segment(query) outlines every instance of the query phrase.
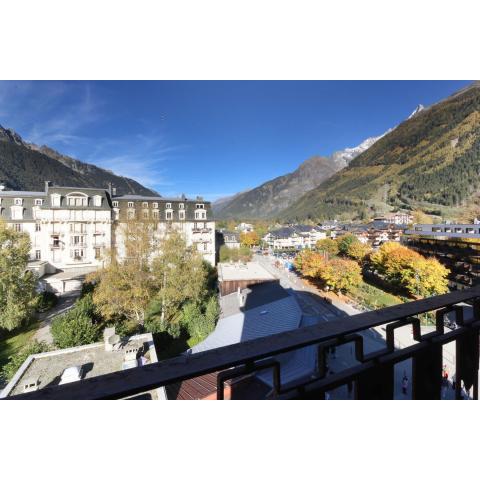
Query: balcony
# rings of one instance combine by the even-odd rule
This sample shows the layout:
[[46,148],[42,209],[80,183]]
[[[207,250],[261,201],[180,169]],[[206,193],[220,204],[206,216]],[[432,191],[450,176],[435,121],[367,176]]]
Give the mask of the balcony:
[[[190,355],[181,356],[142,367],[104,375],[68,384],[50,387],[8,398],[21,399],[120,399],[160,387],[174,384],[213,373],[217,382],[216,399],[223,399],[225,391],[230,391],[235,380],[271,372],[273,388],[268,398],[277,399],[325,399],[333,389],[348,387],[353,399],[394,399],[394,366],[405,360],[411,360],[412,399],[441,399],[443,354],[442,346],[455,341],[455,370],[456,380],[454,394],[456,399],[462,399],[461,384],[473,391],[472,398],[478,399],[480,307],[480,286],[467,290],[459,291],[314,325]],[[317,364],[316,373],[290,383],[282,383],[282,354],[297,351],[311,346],[316,353]],[[326,363],[327,352],[333,348],[346,345],[352,349],[356,363],[336,372],[329,372]],[[385,325],[386,339],[384,348],[367,354],[363,331]],[[394,331],[405,326],[411,328],[415,343],[400,349]],[[422,334],[418,314],[434,311],[435,325],[433,332]],[[456,329],[446,329],[445,324],[451,321],[452,314],[455,318]],[[250,398],[255,397],[257,390],[251,390]],[[465,307],[471,314],[464,316]]]

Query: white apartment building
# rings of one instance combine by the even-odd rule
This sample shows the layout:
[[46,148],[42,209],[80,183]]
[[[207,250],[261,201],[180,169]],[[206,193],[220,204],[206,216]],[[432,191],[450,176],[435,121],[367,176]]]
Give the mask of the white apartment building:
[[326,238],[326,233],[319,228],[303,225],[295,225],[293,226],[284,227],[273,231],[264,236],[263,240],[272,250],[290,250],[294,249],[299,250],[305,248],[311,248],[315,247],[317,241]]
[[124,247],[121,232],[121,218],[152,219],[161,237],[170,227],[176,229],[183,233],[188,245],[195,245],[204,258],[213,265],[215,264],[215,224],[209,202],[205,202],[201,199],[191,200],[184,198],[170,199],[162,197],[129,195],[117,196],[112,189],[65,187],[52,186],[46,181],[45,191],[41,192],[0,190],[0,216],[11,228],[28,233],[31,240],[30,259],[34,261],[45,263],[43,270],[47,273],[74,268],[98,268],[104,264],[106,250],[115,249],[121,257]]

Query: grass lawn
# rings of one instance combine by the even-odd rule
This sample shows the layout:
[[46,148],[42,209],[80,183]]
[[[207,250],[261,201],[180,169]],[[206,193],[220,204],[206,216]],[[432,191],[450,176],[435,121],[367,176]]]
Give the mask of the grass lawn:
[[3,336],[0,336],[0,370],[8,361],[9,357],[16,353],[32,340],[40,323],[39,321],[35,321],[30,324],[15,331],[7,333]]
[[402,297],[394,295],[368,283],[364,279],[361,284],[350,292],[349,292],[348,296],[358,303],[371,310],[373,310],[403,303]]

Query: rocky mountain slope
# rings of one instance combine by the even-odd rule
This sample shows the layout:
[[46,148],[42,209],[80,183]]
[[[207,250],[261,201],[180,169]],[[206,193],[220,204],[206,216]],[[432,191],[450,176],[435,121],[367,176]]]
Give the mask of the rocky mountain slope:
[[340,218],[364,218],[396,208],[419,209],[427,213],[435,213],[454,217],[474,202],[480,190],[480,83],[476,83],[427,108],[417,108],[414,114],[350,162],[348,166],[300,198],[279,215],[286,220]]
[[345,167],[353,159],[372,145],[384,135],[368,138],[358,146],[335,152],[330,157],[313,156],[302,163],[294,172],[278,177],[263,184],[256,188],[239,193],[231,197],[217,200],[213,205],[215,217],[224,219],[231,218],[252,219],[275,218],[279,212],[288,207],[308,191],[313,189],[329,178],[338,171]]
[[107,188],[109,183],[116,187],[118,194],[140,194],[149,195],[156,192],[143,186],[134,180],[126,177],[116,175],[112,172],[101,168],[61,154],[47,146],[39,146],[25,142],[15,131],[0,126],[0,182],[10,189],[27,190],[43,190],[45,181],[49,180],[58,185],[85,187],[96,187]]

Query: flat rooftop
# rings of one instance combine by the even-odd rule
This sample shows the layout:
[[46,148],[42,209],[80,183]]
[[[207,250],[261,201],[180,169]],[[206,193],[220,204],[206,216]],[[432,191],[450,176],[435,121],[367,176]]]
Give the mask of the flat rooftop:
[[118,350],[106,351],[104,342],[37,354],[29,357],[20,368],[2,393],[3,396],[11,396],[24,393],[24,384],[33,380],[38,382],[38,389],[59,384],[63,371],[70,367],[81,366],[83,372],[81,380],[114,372],[121,371],[125,358],[126,349],[132,347],[143,347],[142,354],[148,364],[157,362],[157,357],[151,334],[142,334],[123,339]]
[[219,263],[217,267],[218,269],[218,275],[219,281],[231,281],[254,280],[275,280],[275,277],[257,262],[248,262],[246,263]]

